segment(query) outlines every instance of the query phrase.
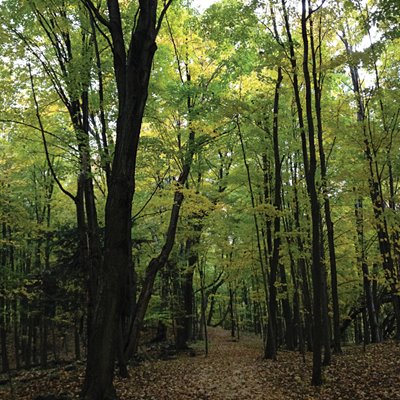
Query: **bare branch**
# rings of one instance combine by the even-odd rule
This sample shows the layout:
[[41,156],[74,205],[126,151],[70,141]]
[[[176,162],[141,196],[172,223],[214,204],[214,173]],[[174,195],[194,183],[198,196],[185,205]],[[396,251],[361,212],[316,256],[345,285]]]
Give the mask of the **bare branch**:
[[100,33],[105,39],[106,41],[109,45],[112,50],[114,48],[110,39],[106,34],[101,28],[98,23],[99,20],[91,9],[88,9],[90,16],[91,24],[95,26]]
[[102,15],[97,7],[95,7],[95,6],[91,0],[81,0],[83,3],[87,8],[87,9],[95,15],[97,20],[100,22],[110,30],[111,29],[111,25],[109,21]]
[[167,11],[173,0],[168,0],[168,2],[163,4],[165,5],[164,6],[159,18],[158,21],[156,28],[156,35],[157,35],[161,27],[162,22],[165,15]]
[[45,130],[42,121],[40,113],[39,106],[37,98],[36,93],[32,71],[30,63],[28,63],[29,74],[30,78],[32,93],[35,106],[36,114],[42,136],[43,142],[47,163],[54,180],[61,191],[76,203],[77,200],[75,196],[70,193],[69,191],[64,188],[62,184],[58,178],[51,161],[46,138],[45,134]]
[[157,192],[160,187],[163,180],[169,171],[171,169],[168,167],[162,178],[157,184],[155,188],[152,193],[148,199],[137,213],[131,218],[132,222],[133,222],[138,219],[138,218],[153,198]]
[[318,6],[314,9],[310,9],[309,14],[307,18],[308,19],[313,14],[323,7],[323,6],[326,1],[327,0],[322,0],[320,5]]
[[184,83],[183,75],[181,66],[180,62],[181,63],[179,52],[173,35],[172,29],[167,17],[166,18],[166,22],[168,29],[168,30],[174,50],[179,74],[181,82]]
[[[42,128],[22,121],[13,120],[9,119],[1,119],[0,117],[0,122],[6,123],[10,123],[20,125],[37,130],[41,132],[42,132]],[[61,142],[65,142],[61,137],[54,133],[50,131],[44,129],[44,133],[55,138],[56,139]],[[75,152],[78,150],[74,147],[67,143],[66,144],[66,146],[71,150]],[[60,146],[57,147],[61,149],[65,150]]]

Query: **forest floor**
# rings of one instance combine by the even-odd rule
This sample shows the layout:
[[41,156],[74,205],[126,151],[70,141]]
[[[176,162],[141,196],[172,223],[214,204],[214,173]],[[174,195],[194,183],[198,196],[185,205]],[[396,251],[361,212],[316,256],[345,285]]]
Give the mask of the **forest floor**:
[[[279,352],[278,361],[263,360],[260,337],[242,336],[238,342],[230,339],[230,332],[218,329],[210,329],[209,338],[209,355],[205,357],[202,342],[195,344],[196,356],[182,354],[175,358],[166,360],[148,360],[130,369],[130,378],[123,380],[117,378],[115,383],[121,400],[289,400],[293,399],[312,400],[400,400],[400,346],[392,342],[376,345],[369,345],[364,352],[362,347],[345,347],[343,355],[335,356],[331,366],[325,368],[324,373],[325,384],[320,388],[315,388],[310,385],[311,368],[311,354],[306,354],[306,364],[298,353],[283,351]],[[45,370],[20,371],[14,374],[12,380],[12,390],[9,382],[3,376],[0,382],[0,400],[32,400],[39,396],[52,394],[70,399],[78,398],[79,390],[82,383],[84,369],[82,364],[70,364],[63,367]]]

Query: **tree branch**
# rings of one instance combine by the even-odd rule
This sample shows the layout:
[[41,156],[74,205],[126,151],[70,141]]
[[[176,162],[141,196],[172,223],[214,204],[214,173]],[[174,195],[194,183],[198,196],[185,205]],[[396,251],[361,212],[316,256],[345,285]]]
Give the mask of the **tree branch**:
[[[41,127],[38,127],[32,124],[26,123],[26,122],[8,119],[1,119],[0,117],[0,122],[4,123],[8,123],[20,125],[37,130],[41,132],[43,132],[42,131]],[[62,138],[54,133],[44,129],[44,133],[53,137],[58,140],[62,142],[65,142]],[[75,151],[76,153],[77,149],[69,144],[67,142],[66,145],[70,150]],[[57,146],[61,149],[66,150],[61,147],[62,146]]]
[[156,28],[156,35],[158,35],[159,30],[160,30],[163,19],[165,15],[173,0],[168,0],[167,4],[166,2],[166,5],[164,1],[164,6],[159,18],[158,21]]
[[35,106],[36,116],[38,120],[39,125],[42,136],[43,142],[47,163],[54,180],[61,191],[76,203],[77,200],[75,196],[73,195],[63,187],[54,170],[50,157],[48,149],[47,141],[45,135],[45,131],[40,114],[38,101],[36,96],[36,92],[30,63],[28,63],[29,74],[33,98]]
[[150,202],[160,187],[163,179],[164,179],[168,172],[169,172],[170,168],[168,166],[168,168],[164,174],[162,180],[159,181],[156,186],[152,193],[148,199],[137,213],[131,218],[132,222],[134,222],[140,215]]
[[95,7],[95,6],[91,0],[81,0],[83,4],[87,7],[88,10],[94,14],[99,22],[100,22],[110,30],[111,29],[111,25],[109,21],[100,13],[99,9]]

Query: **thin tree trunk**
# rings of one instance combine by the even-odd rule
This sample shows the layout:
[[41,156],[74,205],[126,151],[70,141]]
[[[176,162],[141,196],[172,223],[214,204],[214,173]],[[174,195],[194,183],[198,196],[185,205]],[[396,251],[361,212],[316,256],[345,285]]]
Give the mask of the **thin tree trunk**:
[[[323,138],[322,112],[321,96],[322,98],[322,72],[317,72],[317,62],[322,69],[322,23],[320,20],[319,29],[319,41],[316,48],[314,41],[314,35],[311,24],[311,30],[310,34],[312,58],[312,72],[315,97],[315,109],[317,121],[317,127],[318,143],[320,162],[322,190],[324,197],[323,203],[324,205],[324,212],[328,243],[329,258],[331,277],[332,304],[333,314],[334,337],[333,344],[335,353],[341,353],[340,332],[340,322],[339,303],[337,281],[337,273],[336,256],[334,238],[334,227],[331,215],[331,208],[328,193],[327,168]],[[324,363],[328,362],[326,357]]]
[[274,160],[274,205],[276,212],[274,219],[274,236],[269,278],[269,313],[267,337],[265,352],[265,358],[275,360],[277,356],[277,292],[276,285],[279,266],[279,262],[281,241],[281,215],[282,206],[281,191],[282,187],[281,164],[281,159],[279,149],[279,127],[278,123],[280,87],[283,79],[282,68],[278,67],[278,74],[275,86],[273,114],[273,138]]
[[[4,296],[0,296],[0,344],[1,348],[2,368],[2,372],[7,373],[9,370],[9,361],[7,347],[7,329],[5,316],[6,308],[6,304]],[[1,271],[2,279],[0,283],[0,287],[1,291],[5,291],[5,287],[3,285],[3,280],[7,273],[6,268],[8,267],[7,258],[7,248],[6,244],[8,240],[7,235],[7,226],[6,222],[2,222],[2,244],[0,247],[0,259],[1,267],[6,271]]]
[[[381,180],[378,166],[374,151],[373,144],[372,135],[369,128],[366,110],[363,99],[363,94],[361,88],[359,74],[357,66],[350,65],[350,69],[353,86],[353,90],[356,97],[358,109],[357,112],[357,120],[361,125],[364,141],[364,151],[365,157],[368,163],[369,173],[369,192],[375,219],[375,226],[377,234],[379,250],[383,260],[382,264],[386,279],[389,283],[391,290],[392,302],[396,323],[396,339],[400,341],[400,297],[397,293],[396,285],[398,280],[393,258],[393,250],[388,228],[385,211],[385,203],[382,192]],[[348,55],[352,56],[352,50],[346,38],[343,35],[342,40],[344,44]]]
[[[298,261],[298,268],[300,275],[301,283],[300,287],[301,287],[304,311],[305,331],[305,339],[307,342],[308,351],[312,351],[313,344],[312,323],[312,300],[310,291],[306,260],[304,256],[304,244],[298,234],[297,236],[297,245],[299,252],[301,255]],[[294,184],[294,204],[295,208],[294,212],[295,222],[295,227],[299,233],[301,228],[300,221],[300,212],[297,185],[298,183],[296,175],[296,168],[291,167],[291,174]]]
[[208,356],[209,348],[208,336],[208,332],[206,320],[206,311],[207,305],[205,293],[205,269],[203,265],[199,265],[200,280],[201,302],[201,316],[202,324],[204,331],[204,340],[205,352],[205,356]]
[[372,291],[372,287],[369,272],[365,251],[364,225],[363,218],[363,203],[361,198],[358,198],[355,205],[356,224],[358,247],[357,251],[360,265],[361,265],[363,276],[363,283],[366,305],[368,313],[368,318],[370,329],[372,343],[378,343],[381,341],[377,316],[376,311],[375,303]]
[[282,300],[282,307],[283,315],[285,322],[285,343],[288,350],[295,350],[295,343],[294,345],[295,337],[293,315],[290,303],[289,297],[288,286],[285,268],[283,264],[280,264],[279,267],[280,281],[282,285],[284,293],[284,297]]
[[10,367],[9,364],[9,360],[7,346],[7,327],[5,323],[4,313],[5,311],[5,303],[3,299],[1,299],[0,302],[0,338],[1,346],[2,366],[2,370],[3,374],[8,372]]
[[318,386],[322,384],[321,342],[323,333],[322,318],[322,310],[321,306],[323,297],[322,290],[322,284],[323,280],[321,264],[320,222],[321,218],[320,213],[320,207],[317,190],[316,177],[317,162],[316,155],[315,134],[312,107],[312,92],[310,76],[308,64],[309,60],[309,49],[307,23],[311,21],[311,15],[307,15],[307,9],[306,0],[302,0],[302,15],[301,19],[303,48],[303,69],[306,94],[306,111],[308,127],[308,140],[310,155],[310,159],[309,172],[306,177],[307,187],[310,201],[312,228],[312,266],[313,288],[313,318],[314,324],[313,347],[313,361],[312,384]]
[[[258,254],[264,292],[265,297],[265,301],[268,311],[268,315],[270,315],[269,304],[268,285],[267,272],[264,263],[263,258],[262,243],[257,215],[253,211],[253,216],[255,229],[256,233]],[[249,189],[252,208],[254,210],[256,205],[251,176],[249,164],[248,165],[246,150],[241,129],[241,125],[239,116],[237,116],[236,121],[238,132],[243,158],[244,165],[246,170],[247,180]]]

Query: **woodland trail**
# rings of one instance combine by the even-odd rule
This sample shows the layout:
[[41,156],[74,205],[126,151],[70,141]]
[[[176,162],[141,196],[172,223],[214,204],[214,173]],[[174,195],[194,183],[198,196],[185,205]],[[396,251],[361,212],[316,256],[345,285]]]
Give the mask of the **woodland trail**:
[[[325,383],[320,389],[310,386],[311,366],[311,354],[307,354],[305,365],[297,352],[280,351],[276,362],[262,359],[262,343],[259,337],[243,335],[238,342],[231,339],[230,332],[216,328],[209,331],[209,355],[205,358],[202,341],[195,344],[197,354],[194,358],[184,353],[173,359],[166,360],[154,359],[143,362],[138,366],[130,368],[130,378],[124,380],[116,378],[115,383],[121,400],[400,400],[400,346],[392,342],[368,346],[364,353],[362,346],[345,347],[344,355],[335,356],[331,366],[324,368]],[[46,370],[19,371],[13,378],[14,395],[12,397],[9,384],[0,383],[0,400],[34,400],[37,396],[51,394],[70,400],[79,398],[79,392],[83,379],[84,367],[82,363],[60,366]]]
[[[131,397],[132,399],[189,400],[189,399],[208,400],[274,400],[284,398],[280,392],[260,369],[262,365],[262,344],[260,338],[246,336],[238,341],[231,339],[230,332],[220,329],[210,329],[209,336],[209,353],[207,357],[202,354],[195,357],[180,357],[176,360],[160,361],[150,364],[146,367],[137,369],[132,376],[132,380],[136,383],[138,396]],[[197,344],[196,348],[202,350]]]
[[[117,382],[122,400],[283,400],[400,400],[400,347],[392,342],[368,346],[364,353],[362,346],[344,347],[344,354],[333,357],[332,365],[324,369],[325,382],[322,387],[317,388],[310,386],[312,353],[306,354],[306,364],[298,352],[278,351],[278,361],[264,360],[262,356],[262,343],[259,337],[242,335],[239,341],[233,341],[229,331],[218,329],[209,329],[209,355],[205,357],[200,354],[195,357],[181,356],[175,360],[150,362],[132,370],[131,384]],[[197,343],[195,348],[201,350],[202,343]]]

